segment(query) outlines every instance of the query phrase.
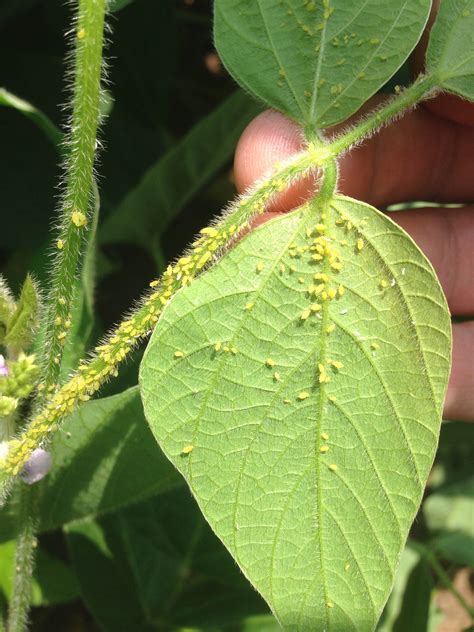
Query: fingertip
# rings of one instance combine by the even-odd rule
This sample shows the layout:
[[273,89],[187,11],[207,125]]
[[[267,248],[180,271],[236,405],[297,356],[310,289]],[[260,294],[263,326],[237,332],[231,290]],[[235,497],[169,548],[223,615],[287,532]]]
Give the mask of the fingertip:
[[474,351],[474,321],[453,324],[453,345],[452,368],[444,409],[444,417],[451,420],[474,421],[474,372],[472,364],[472,355]]
[[[234,163],[234,173],[236,186],[239,192],[243,192],[257,180],[269,172],[276,163],[287,159],[302,149],[304,142],[301,130],[298,125],[283,115],[273,110],[267,110],[255,118],[244,131],[237,145]],[[273,211],[285,211],[293,208],[307,198],[312,186],[312,181],[302,180],[280,195],[273,202],[269,207]]]

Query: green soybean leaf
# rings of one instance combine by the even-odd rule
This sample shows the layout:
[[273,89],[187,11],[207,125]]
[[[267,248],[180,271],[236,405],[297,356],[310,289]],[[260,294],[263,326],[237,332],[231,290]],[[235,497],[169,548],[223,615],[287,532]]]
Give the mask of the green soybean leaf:
[[150,434],[143,416],[143,412],[137,388],[132,388],[118,395],[87,403],[70,416],[65,425],[66,432],[58,436],[53,445],[52,453],[54,466],[44,483],[40,507],[41,529],[48,530],[77,519],[109,512],[150,496],[179,486],[179,479],[162,454],[152,447]]
[[132,3],[135,0],[111,0],[110,4],[109,5],[109,11],[114,12],[120,11],[128,5]]
[[60,154],[61,152],[61,144],[63,139],[63,135],[60,129],[51,121],[49,117],[39,110],[29,102],[22,99],[0,87],[0,106],[6,106],[17,110],[33,121],[43,132]]
[[[32,591],[32,605],[36,606],[57,604],[69,602],[78,597],[78,588],[76,580],[69,566],[57,558],[50,555],[40,547],[35,556],[35,564]],[[15,541],[8,541],[0,545],[0,592],[4,594],[7,600],[11,599],[13,588],[13,580],[12,573],[15,557]]]
[[[266,605],[250,586],[207,524],[187,489],[153,498],[93,523],[72,524],[67,527],[68,541],[85,601],[105,629],[143,630],[159,622],[158,629],[174,630],[189,629],[247,631],[277,630],[275,621],[268,617]],[[106,576],[114,578],[105,592],[99,589]],[[267,626],[255,627],[251,617]],[[117,594],[120,594],[120,611],[116,610]],[[125,613],[126,621],[120,618],[121,613]],[[131,614],[136,621],[132,627]],[[98,572],[102,567],[105,577]]]
[[440,87],[474,101],[474,46],[473,42],[474,22],[474,0],[443,0],[440,5],[439,12],[431,32],[427,53],[427,71],[437,77]]
[[5,336],[8,330],[8,326],[15,311],[15,302],[11,291],[5,279],[0,274],[0,344],[4,343]]
[[16,308],[10,319],[7,332],[4,339],[4,344],[14,349],[19,350],[27,349],[30,345],[32,341],[33,334],[37,328],[38,322],[38,312],[40,303],[39,294],[34,282],[30,275],[27,275],[22,287]]
[[431,4],[430,0],[355,0],[350,2],[344,0],[215,0],[215,38],[217,47],[225,65],[240,84],[268,104],[308,127],[325,127],[344,120],[353,113],[393,75],[406,59],[418,41],[426,23]]
[[474,476],[471,476],[469,479],[441,487],[434,493],[430,495],[424,503],[423,508],[425,519],[429,528],[434,531],[444,531],[461,532],[474,538]]
[[379,632],[392,632],[394,623],[399,616],[403,605],[403,601],[408,581],[412,572],[421,559],[419,553],[406,546],[400,557],[392,590],[376,629]]
[[428,632],[428,628],[430,611],[431,593],[433,588],[433,582],[428,563],[424,559],[420,559],[409,575],[404,594],[401,610],[392,628],[392,632],[406,632],[408,629],[411,632]]
[[[90,517],[109,513],[127,505],[180,486],[182,481],[162,453],[158,450],[144,418],[138,388],[134,387],[114,396],[85,403],[66,420],[63,433],[57,435],[52,445],[53,468],[43,482],[39,510],[40,532],[51,530],[68,523]],[[15,497],[1,510],[0,523],[0,542],[14,537],[16,531],[15,518]]]
[[[470,535],[460,532],[455,532],[447,531],[440,534],[431,542],[431,546],[439,557],[452,562],[460,566],[474,567],[474,535]],[[471,511],[471,521],[474,521],[474,515]]]
[[338,195],[321,211],[318,202],[262,226],[237,245],[220,264],[175,296],[162,315],[142,361],[140,379],[146,418],[162,449],[186,479],[205,516],[257,590],[264,596],[285,630],[373,630],[390,591],[398,558],[417,510],[436,449],[442,407],[450,364],[450,321],[446,303],[431,266],[406,233],[372,207]]
[[71,558],[78,580],[82,597],[88,609],[104,631],[127,632],[140,629],[140,632],[152,632],[154,627],[146,623],[143,613],[139,597],[130,581],[130,571],[120,547],[120,540],[117,544],[116,528],[113,523],[105,519],[101,521],[84,521],[66,526],[66,536]]

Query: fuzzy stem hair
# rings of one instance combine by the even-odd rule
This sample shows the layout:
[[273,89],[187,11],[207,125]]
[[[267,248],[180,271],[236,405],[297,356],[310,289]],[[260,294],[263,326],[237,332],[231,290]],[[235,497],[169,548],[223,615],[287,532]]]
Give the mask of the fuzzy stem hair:
[[100,101],[106,0],[79,0],[73,35],[75,39],[74,56],[74,81],[70,130],[65,140],[67,157],[65,165],[64,190],[60,203],[58,231],[54,246],[56,253],[51,276],[49,306],[45,318],[45,350],[42,363],[42,383],[47,392],[58,380],[63,350],[71,323],[71,309],[74,296],[74,280],[77,274],[92,207],[92,196],[98,125],[100,116]]

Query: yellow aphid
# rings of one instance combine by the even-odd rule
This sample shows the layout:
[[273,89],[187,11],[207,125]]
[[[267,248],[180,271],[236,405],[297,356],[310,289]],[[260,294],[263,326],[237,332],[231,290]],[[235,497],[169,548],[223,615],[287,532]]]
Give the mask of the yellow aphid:
[[198,269],[200,269],[205,266],[207,262],[211,259],[211,252],[205,252],[200,258],[196,264]]
[[269,358],[265,360],[265,365],[268,367],[274,367],[275,365],[275,361],[273,359]]
[[206,227],[200,230],[200,234],[209,236],[210,237],[215,237],[218,235],[218,231],[215,228],[211,227]]
[[322,283],[318,285],[314,288],[314,293],[316,294],[320,294],[324,289],[326,284]]
[[55,326],[60,326],[62,323],[62,321],[61,317],[57,316],[54,321]]
[[332,601],[328,601],[326,604],[328,608],[332,608],[334,607],[334,603]]
[[380,346],[377,342],[372,342],[371,345],[370,345],[373,350],[377,350]]
[[363,249],[364,245],[363,239],[359,238],[356,243],[357,250],[360,251]]
[[66,303],[66,301],[64,297],[59,297],[58,302],[60,303],[58,304],[65,305]]
[[336,403],[336,396],[332,395],[330,395],[329,397],[328,395],[328,400],[334,403],[335,401]]
[[316,231],[321,234],[325,233],[326,229],[326,227],[324,224],[320,223],[317,223],[315,227]]
[[324,291],[321,293],[321,297],[323,301],[327,300],[328,296],[328,292]]
[[349,571],[349,570],[351,566],[349,562],[347,562],[344,567],[344,569],[346,572]]
[[220,351],[222,347],[222,343],[219,341],[214,344],[214,349],[216,352]]
[[317,303],[315,303],[310,306],[311,313],[312,312],[317,312],[321,310],[321,305]]
[[329,446],[325,445],[324,445],[319,448],[319,452],[323,454],[327,453],[329,450]]
[[233,355],[236,355],[238,353],[238,349],[236,347],[232,347],[231,346],[230,351]]
[[329,466],[328,464],[328,469],[333,472],[336,472],[338,470],[338,466],[335,464],[330,464]]
[[338,370],[343,368],[343,363],[339,361],[332,361],[331,363],[333,367],[337,369]]
[[310,397],[310,393],[303,391],[304,392],[300,392],[297,396],[297,399],[302,401]]
[[244,308],[247,311],[251,310],[254,306],[254,303],[252,302],[250,302],[246,304]]
[[281,377],[280,373],[276,372],[275,372],[273,376],[276,381],[278,381],[282,378]]
[[262,272],[264,268],[264,264],[262,262],[258,262],[256,266],[256,272],[258,273]]
[[342,263],[335,261],[333,262],[331,262],[331,266],[334,270],[339,271],[342,269]]
[[305,283],[305,279],[303,277],[299,277],[298,279],[298,283],[303,284]]
[[326,327],[326,333],[332,333],[335,329],[335,325],[333,322]]
[[62,239],[58,239],[57,242],[57,247],[60,251],[61,250],[64,248],[64,241]]
[[320,254],[316,254],[312,255],[312,260],[317,261],[321,261],[323,258],[324,257]]
[[329,279],[327,275],[324,273],[316,273],[313,278],[315,281],[320,280],[326,283],[327,283]]
[[283,400],[284,404],[290,404],[291,402],[291,400],[287,398],[286,398]]
[[321,438],[324,440],[328,440],[329,439],[329,435],[325,432],[322,432],[321,434]]
[[388,287],[388,282],[384,279],[382,279],[379,284],[380,288],[384,289]]
[[311,310],[309,309],[305,309],[301,314],[300,319],[304,321],[304,320],[308,319],[311,313]]
[[226,345],[223,347],[223,351],[226,353],[230,352],[230,347]]
[[194,446],[192,445],[187,445],[182,448],[182,454],[187,455],[191,453],[194,449]]
[[156,287],[159,283],[159,280],[154,280],[149,283],[149,286],[152,288]]
[[310,228],[306,228],[306,234],[307,238],[310,238],[311,237],[313,233],[311,229]]
[[345,287],[343,285],[339,285],[338,290],[339,296],[342,296],[343,295],[345,291]]
[[85,38],[86,32],[84,28],[81,28],[77,33],[77,38],[81,40]]
[[79,228],[85,226],[87,223],[87,219],[83,212],[77,211],[73,211],[71,215],[71,220],[75,226]]
[[328,295],[330,299],[334,299],[335,298],[337,294],[337,290],[333,288],[330,288],[328,291]]

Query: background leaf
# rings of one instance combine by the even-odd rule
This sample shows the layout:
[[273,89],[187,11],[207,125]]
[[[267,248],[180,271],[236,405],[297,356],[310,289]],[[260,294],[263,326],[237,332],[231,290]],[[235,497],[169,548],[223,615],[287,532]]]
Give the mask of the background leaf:
[[[58,604],[68,602],[78,597],[78,586],[74,575],[71,570],[65,563],[49,554],[40,547],[37,552],[32,590],[32,605],[34,606]],[[11,541],[0,544],[0,594],[2,591],[6,599],[10,601],[12,590],[12,577],[11,572],[14,563],[15,549],[15,541]]]
[[[237,560],[244,573],[268,601],[283,626],[295,630],[330,628],[343,630],[372,631],[391,588],[396,563],[420,501],[436,448],[443,399],[449,370],[450,321],[443,295],[427,260],[403,231],[373,208],[339,196],[323,211],[325,224],[315,229],[322,220],[321,208],[304,209],[264,225],[247,237],[216,267],[174,298],[165,310],[145,354],[141,369],[141,389],[146,417],[163,450],[187,480],[207,520]],[[343,264],[340,272],[313,258],[315,239],[328,245],[332,258],[337,247]],[[324,292],[343,286],[345,293],[331,301],[314,287],[314,273],[329,275]],[[305,317],[318,297],[323,308]],[[174,357],[176,349],[185,354],[181,359]],[[182,453],[185,446],[194,446],[189,454]],[[318,374],[330,379],[320,385]]]
[[447,485],[440,488],[428,497],[424,504],[424,515],[429,528],[434,531],[441,530],[459,531],[465,533],[474,537],[474,478],[472,475],[470,478],[451,485]]
[[[186,488],[178,492],[161,495],[95,523],[67,526],[68,541],[86,602],[106,630],[145,630],[149,629],[172,630],[184,629],[249,631],[255,629],[273,631],[279,629],[268,615],[263,621],[267,627],[260,628],[248,618],[258,616],[267,611],[266,605],[245,580],[222,545],[212,533]],[[104,592],[99,587],[105,581],[109,584]],[[120,593],[120,609],[115,608]]]
[[20,112],[33,121],[44,133],[60,154],[61,152],[61,143],[63,139],[63,134],[59,129],[46,115],[31,104],[2,88],[0,88],[0,106],[10,107]]
[[427,52],[427,71],[433,74],[438,78],[440,87],[474,101],[474,55],[472,35],[474,31],[474,0],[444,0],[440,4],[439,12],[431,32]]
[[411,632],[428,632],[430,609],[431,593],[433,586],[433,582],[428,564],[424,559],[420,559],[411,571],[407,581],[401,610],[392,628],[393,632],[406,632],[408,629]]
[[364,102],[386,82],[404,62],[422,34],[431,6],[430,0],[353,0],[312,1],[288,0],[284,2],[269,0],[215,0],[215,38],[217,48],[226,66],[237,81],[267,104],[282,111],[295,120],[311,128],[328,126],[344,120],[362,106]]
[[113,214],[109,216],[101,230],[102,243],[121,241],[133,242],[145,247],[154,256],[160,237],[171,221],[200,188],[204,186],[231,158],[237,141],[244,128],[261,109],[242,92],[238,91],[199,123],[177,144],[146,172],[138,185],[129,192]]
[[12,315],[8,324],[8,330],[5,337],[5,344],[16,350],[21,350],[26,349],[30,346],[33,333],[37,326],[39,318],[38,314],[40,303],[38,291],[31,276],[27,275],[22,287],[14,313]]
[[[180,478],[156,445],[145,421],[137,388],[132,388],[118,395],[86,403],[66,420],[63,432],[57,436],[52,445],[53,468],[41,484],[42,488],[39,512],[41,532],[48,531],[70,522],[107,513],[134,502],[177,487],[182,484]],[[15,499],[11,499],[10,508],[2,510],[2,518],[0,522],[0,541],[12,538],[15,530],[13,519]]]

